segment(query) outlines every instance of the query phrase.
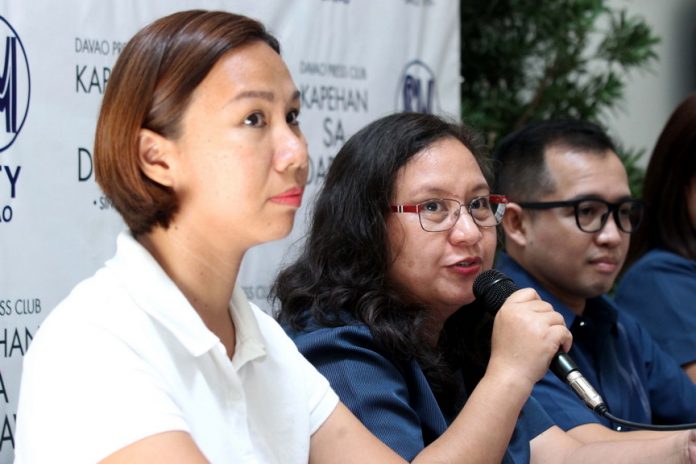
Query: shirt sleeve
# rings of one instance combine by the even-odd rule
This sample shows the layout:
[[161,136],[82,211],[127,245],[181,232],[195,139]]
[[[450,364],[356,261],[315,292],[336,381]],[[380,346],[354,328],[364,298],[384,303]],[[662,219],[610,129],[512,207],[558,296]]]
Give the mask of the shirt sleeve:
[[653,251],[637,262],[625,275],[619,284],[616,294],[616,302],[620,309],[632,315],[649,331],[658,344],[681,365],[696,361],[696,263],[666,251]]
[[424,448],[425,444],[418,415],[409,403],[409,393],[405,378],[398,368],[377,350],[367,327],[345,327],[321,329],[296,336],[294,340],[302,353],[329,381],[340,398],[368,429],[391,448],[405,459],[410,461]]
[[338,405],[339,397],[322,373],[305,358],[277,321],[251,303],[257,321],[265,339],[266,347],[272,357],[276,358],[279,364],[276,368],[278,372],[273,373],[274,383],[281,377],[285,383],[284,388],[294,388],[300,391],[295,393],[307,404],[309,434],[313,435],[328,418]]
[[526,462],[530,462],[530,442],[536,437],[553,426],[554,424],[552,420],[546,412],[534,398],[530,397],[525,404],[522,409],[512,436],[507,451],[509,458],[502,462],[510,462],[519,463]]
[[189,431],[182,414],[162,382],[139,356],[112,334],[76,320],[71,320],[64,324],[45,324],[37,334],[25,358],[18,411],[17,448],[17,463],[52,462],[68,460],[75,463],[99,461],[114,452],[138,440],[162,431],[177,430]]
[[[319,428],[328,418],[335,409],[338,404],[339,400],[337,393],[332,388],[328,380],[298,351],[296,346],[288,339],[289,347],[287,348],[295,353],[295,368],[301,373],[300,377],[304,380],[309,408],[309,420],[310,434],[314,434]],[[287,336],[281,330],[282,335]]]
[[541,406],[534,398],[530,397],[522,409],[518,423],[518,427],[523,426],[527,432],[528,439],[531,440],[545,431],[554,425],[554,422]]
[[556,424],[564,430],[569,430],[577,426],[592,423],[602,424],[598,416],[593,412],[581,401],[570,387],[549,371],[542,379],[535,384],[532,392],[532,396],[543,408]]
[[[611,412],[620,418],[632,421],[673,424],[696,421],[696,387],[673,359],[663,352],[646,331],[633,319],[624,314],[619,316],[619,322],[616,328],[619,342],[625,346],[622,350],[621,366],[615,367],[624,372],[624,377],[606,378],[603,385],[590,381],[603,390],[603,395]],[[535,386],[532,394],[556,423],[565,431],[589,423],[597,423],[611,427],[611,422],[593,412],[580,400],[572,389],[549,371]],[[619,382],[616,378],[623,378],[624,382]]]
[[622,323],[620,327],[626,327],[627,332],[631,334],[635,346],[639,348],[642,354],[645,387],[648,393],[654,423],[676,424],[686,422],[696,422],[696,386],[672,357],[666,354],[643,327],[627,315],[621,315],[620,319]]

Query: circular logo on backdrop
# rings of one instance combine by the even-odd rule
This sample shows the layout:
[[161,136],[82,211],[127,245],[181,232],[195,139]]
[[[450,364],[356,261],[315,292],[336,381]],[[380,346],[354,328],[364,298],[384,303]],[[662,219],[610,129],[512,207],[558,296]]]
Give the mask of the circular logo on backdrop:
[[405,67],[401,75],[397,89],[395,107],[397,111],[428,113],[435,113],[439,112],[439,102],[437,94],[436,77],[432,70],[423,62],[419,60],[415,60],[408,63]]
[[9,148],[14,142],[22,128],[28,112],[30,95],[30,75],[27,57],[22,42],[13,27],[4,17],[0,16],[0,152]]

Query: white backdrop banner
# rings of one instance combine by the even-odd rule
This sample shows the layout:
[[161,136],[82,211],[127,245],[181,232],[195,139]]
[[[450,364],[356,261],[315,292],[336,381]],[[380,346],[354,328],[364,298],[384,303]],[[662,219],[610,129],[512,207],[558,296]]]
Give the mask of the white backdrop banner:
[[[338,149],[355,132],[370,121],[389,113],[406,110],[437,113],[459,118],[459,2],[455,0],[175,0],[160,1],[124,0],[0,0],[0,464],[9,464],[13,461],[17,402],[23,357],[44,317],[80,281],[94,273],[115,251],[115,236],[125,226],[95,182],[92,160],[93,134],[100,103],[112,66],[124,44],[137,30],[158,17],[187,8],[223,9],[260,19],[280,41],[285,60],[302,95],[301,125],[308,139],[311,165],[304,205],[298,213],[294,232],[286,239],[251,249],[246,258],[238,281],[250,299],[269,312],[268,289],[279,268],[290,259],[306,229],[306,222],[312,199]],[[70,378],[58,378],[55,382],[70,382]]]

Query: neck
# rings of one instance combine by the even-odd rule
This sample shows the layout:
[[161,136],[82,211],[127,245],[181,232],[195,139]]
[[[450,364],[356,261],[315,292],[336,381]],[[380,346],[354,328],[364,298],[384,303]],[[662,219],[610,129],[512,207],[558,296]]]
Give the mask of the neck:
[[567,291],[563,288],[557,286],[542,277],[535,276],[536,279],[544,289],[556,298],[574,313],[577,315],[583,315],[585,308],[587,299]]
[[453,311],[439,311],[432,308],[428,310],[427,315],[428,319],[425,325],[426,327],[426,332],[424,335],[425,340],[424,341],[432,347],[436,347],[442,334],[447,318],[453,314]]
[[229,311],[229,305],[244,252],[240,250],[224,250],[215,246],[204,235],[183,232],[184,229],[172,224],[166,229],[159,227],[137,239],[147,249],[177,286],[200,316],[208,328],[220,338],[230,356],[234,350],[234,328]]
[[587,300],[583,298],[577,299],[579,298],[564,298],[559,295],[555,295],[558,299],[574,313],[577,315],[582,315],[584,312]]
[[443,330],[444,324],[440,323],[437,323],[433,321],[433,323],[427,325],[427,333],[424,334],[425,341],[428,345],[432,347],[436,347]]
[[563,287],[556,285],[548,279],[546,279],[542,273],[536,272],[534,267],[527,265],[523,254],[514,248],[508,247],[506,252],[510,258],[529,275],[535,279],[541,287],[551,294],[577,315],[582,315],[584,311],[586,303],[586,298],[568,291]]

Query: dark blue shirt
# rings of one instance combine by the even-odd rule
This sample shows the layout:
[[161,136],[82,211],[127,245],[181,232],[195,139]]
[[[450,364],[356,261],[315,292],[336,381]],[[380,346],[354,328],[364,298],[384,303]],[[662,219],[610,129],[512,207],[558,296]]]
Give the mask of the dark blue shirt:
[[637,319],[651,334],[658,344],[682,366],[696,361],[696,262],[666,250],[656,249],[650,251],[638,260],[624,275],[617,288],[615,300],[620,310],[627,312]]
[[[448,427],[450,420],[443,414],[422,370],[415,360],[405,361],[394,360],[377,347],[367,326],[356,322],[352,324],[335,328],[317,327],[314,323],[302,332],[288,331],[288,335],[294,340],[300,351],[328,380],[341,399],[372,433],[409,462],[424,448],[440,436]],[[536,401],[530,399],[522,410],[505,457],[504,463],[528,463],[530,459],[529,441],[553,425],[550,419]]]
[[[610,412],[619,418],[642,423],[679,423],[696,421],[696,387],[684,373],[678,364],[658,346],[650,336],[634,319],[622,312],[618,312],[612,302],[605,296],[588,299],[583,316],[578,316],[553,296],[506,254],[502,253],[498,257],[496,267],[515,281],[518,287],[532,287],[563,316],[573,335],[573,345],[569,353],[585,377],[603,398]],[[570,387],[550,372],[533,388],[533,397],[538,400],[557,424],[566,430],[588,423],[598,423],[618,429],[609,421],[590,410],[576,395]]]

